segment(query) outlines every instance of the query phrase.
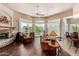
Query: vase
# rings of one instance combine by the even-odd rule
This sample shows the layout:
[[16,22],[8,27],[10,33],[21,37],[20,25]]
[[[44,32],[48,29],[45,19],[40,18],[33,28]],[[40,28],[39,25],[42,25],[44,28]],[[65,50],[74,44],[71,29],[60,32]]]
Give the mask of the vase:
[[51,44],[55,45],[56,40],[52,39],[51,42]]

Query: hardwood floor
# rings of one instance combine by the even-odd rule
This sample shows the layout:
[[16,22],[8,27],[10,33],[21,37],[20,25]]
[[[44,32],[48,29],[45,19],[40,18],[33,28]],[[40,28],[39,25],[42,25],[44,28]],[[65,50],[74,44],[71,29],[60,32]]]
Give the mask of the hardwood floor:
[[[40,45],[40,39],[38,38],[36,38],[33,43],[26,45],[21,44],[23,43],[18,44],[15,42],[11,44],[10,45],[0,49],[0,53],[9,54],[7,55],[14,56],[44,56],[42,53]],[[69,54],[62,50],[61,49],[60,56],[69,56]]]

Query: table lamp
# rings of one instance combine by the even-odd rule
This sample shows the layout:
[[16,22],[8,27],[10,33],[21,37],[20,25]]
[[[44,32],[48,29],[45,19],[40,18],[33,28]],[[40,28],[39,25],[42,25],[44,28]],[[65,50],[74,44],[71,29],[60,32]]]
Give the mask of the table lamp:
[[56,38],[57,35],[55,31],[52,31],[50,34],[51,39],[51,43],[54,44],[55,44]]
[[54,31],[53,30],[50,34],[50,36],[57,36],[56,32]]

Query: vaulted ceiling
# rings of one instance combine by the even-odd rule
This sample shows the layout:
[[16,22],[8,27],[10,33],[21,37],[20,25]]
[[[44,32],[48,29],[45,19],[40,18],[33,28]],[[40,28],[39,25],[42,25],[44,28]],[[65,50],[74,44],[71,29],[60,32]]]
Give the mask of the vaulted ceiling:
[[39,17],[47,17],[55,14],[58,13],[68,10],[72,8],[73,8],[74,4],[72,3],[5,3],[7,4],[2,4],[4,5],[11,9],[16,11],[22,13],[32,16]]

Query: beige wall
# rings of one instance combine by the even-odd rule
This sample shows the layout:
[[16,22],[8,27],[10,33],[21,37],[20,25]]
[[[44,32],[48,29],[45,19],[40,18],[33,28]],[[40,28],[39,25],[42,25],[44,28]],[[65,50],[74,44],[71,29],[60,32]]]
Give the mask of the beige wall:
[[13,26],[17,27],[16,28],[15,31],[18,32],[19,30],[19,21],[22,17],[24,20],[32,20],[32,17],[18,12],[14,11],[13,20]]
[[76,3],[73,7],[73,18],[68,20],[69,24],[72,23],[79,23],[79,3]]
[[[0,16],[7,16],[8,19],[11,20],[13,19],[13,11],[9,9],[1,4],[0,5]],[[6,24],[0,23],[1,26],[11,26],[11,22],[10,24]],[[11,16],[12,19],[10,19]]]
[[73,13],[74,15],[78,13],[79,13],[79,3],[76,3],[73,8]]
[[69,16],[73,15],[73,7],[72,9],[59,13],[51,16],[47,18],[49,20],[58,19]]
[[15,30],[16,33],[19,29],[19,21],[21,17],[27,20],[31,20],[32,18],[32,17],[18,12],[12,10],[8,8],[1,4],[0,5],[0,16],[7,16],[8,18],[12,17],[12,19],[10,19],[12,23],[8,25],[9,24],[6,24],[0,23],[0,25],[5,26],[12,26],[16,27]]
[[76,3],[73,8],[73,18],[79,18],[79,3]]
[[[7,16],[12,16],[13,15],[13,11],[4,6],[4,5],[0,4],[0,11],[4,12],[2,14],[4,13],[5,15],[7,15]],[[1,13],[0,13],[1,14]]]

